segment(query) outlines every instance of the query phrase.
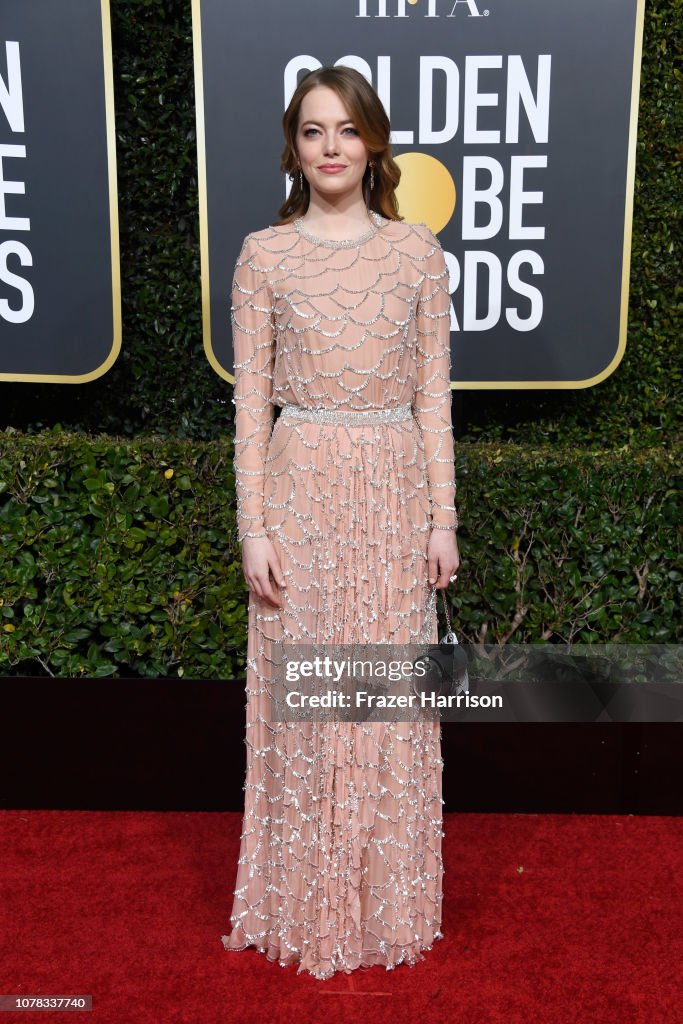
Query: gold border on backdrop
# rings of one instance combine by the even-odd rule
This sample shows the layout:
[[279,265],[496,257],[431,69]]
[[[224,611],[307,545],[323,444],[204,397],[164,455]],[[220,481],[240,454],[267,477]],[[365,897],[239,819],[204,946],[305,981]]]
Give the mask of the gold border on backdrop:
[[[628,309],[637,132],[645,0],[636,0],[636,8],[626,178],[619,334],[617,350],[609,364],[598,374],[585,380],[549,381],[451,381],[451,388],[460,390],[559,389],[581,389],[595,385],[611,375],[622,360],[626,347],[628,320]],[[195,79],[196,126],[198,173],[203,342],[208,361],[219,376],[233,384],[235,377],[222,367],[215,355],[211,341],[207,189],[201,19],[201,0],[192,0],[193,48]]]
[[110,249],[112,288],[112,321],[113,333],[112,348],[103,363],[94,370],[82,375],[0,373],[0,381],[84,383],[104,375],[111,367],[120,353],[122,340],[121,294],[117,178],[115,138],[115,120],[111,29],[109,0],[100,0],[103,54],[103,66],[106,132],[110,233]]
[[200,0],[192,0],[192,23],[196,126],[200,246],[201,299],[203,345],[208,361],[218,375],[234,384],[235,377],[224,369],[218,360],[213,350],[211,336],[209,255],[208,232],[208,210],[205,132],[202,44],[201,17]]

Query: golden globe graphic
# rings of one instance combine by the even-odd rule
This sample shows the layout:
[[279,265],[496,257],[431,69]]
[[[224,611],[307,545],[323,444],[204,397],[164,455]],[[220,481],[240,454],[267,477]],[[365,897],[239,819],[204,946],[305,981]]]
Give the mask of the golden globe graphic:
[[436,235],[449,224],[454,213],[457,199],[456,188],[451,172],[440,160],[427,154],[418,152],[407,152],[397,156],[396,160],[401,170],[401,177],[397,190],[397,197],[401,214],[408,222],[425,223]]

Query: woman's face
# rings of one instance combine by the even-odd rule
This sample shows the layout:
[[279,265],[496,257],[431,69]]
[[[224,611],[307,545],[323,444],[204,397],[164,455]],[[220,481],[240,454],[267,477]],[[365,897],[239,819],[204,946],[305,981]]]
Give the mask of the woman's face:
[[301,167],[311,189],[328,198],[362,192],[362,179],[368,163],[369,153],[359,135],[349,112],[335,91],[325,86],[316,86],[305,95],[300,108],[296,140]]

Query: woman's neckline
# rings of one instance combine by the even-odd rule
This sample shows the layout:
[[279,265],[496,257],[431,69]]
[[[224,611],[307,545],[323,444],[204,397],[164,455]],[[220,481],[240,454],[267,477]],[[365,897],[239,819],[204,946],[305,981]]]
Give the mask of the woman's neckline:
[[371,217],[374,222],[366,232],[356,238],[340,240],[322,238],[313,234],[304,226],[302,217],[296,218],[293,223],[300,235],[313,244],[321,245],[332,248],[348,248],[357,246],[371,239],[378,233],[378,229],[382,226],[382,216],[375,211],[369,211]]

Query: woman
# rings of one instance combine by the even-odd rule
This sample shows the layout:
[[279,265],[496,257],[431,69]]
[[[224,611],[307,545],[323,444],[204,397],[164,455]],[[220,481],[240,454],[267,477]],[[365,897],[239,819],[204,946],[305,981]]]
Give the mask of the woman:
[[[245,808],[230,936],[222,937],[226,950],[253,946],[283,966],[293,964],[321,979],[362,966],[415,964],[441,935],[442,855],[440,722],[270,722],[269,684],[278,644],[300,641],[315,643],[414,643],[437,638],[435,611],[427,612],[429,594],[448,585],[459,565],[451,404],[448,276],[443,251],[429,227],[400,221],[394,190],[401,174],[390,153],[390,125],[380,100],[360,73],[340,66],[315,70],[302,79],[283,118],[286,142],[281,165],[294,182],[277,224],[247,235],[237,261],[232,294],[236,417],[235,460],[239,536],[249,594]],[[273,405],[283,406],[273,429]]]

